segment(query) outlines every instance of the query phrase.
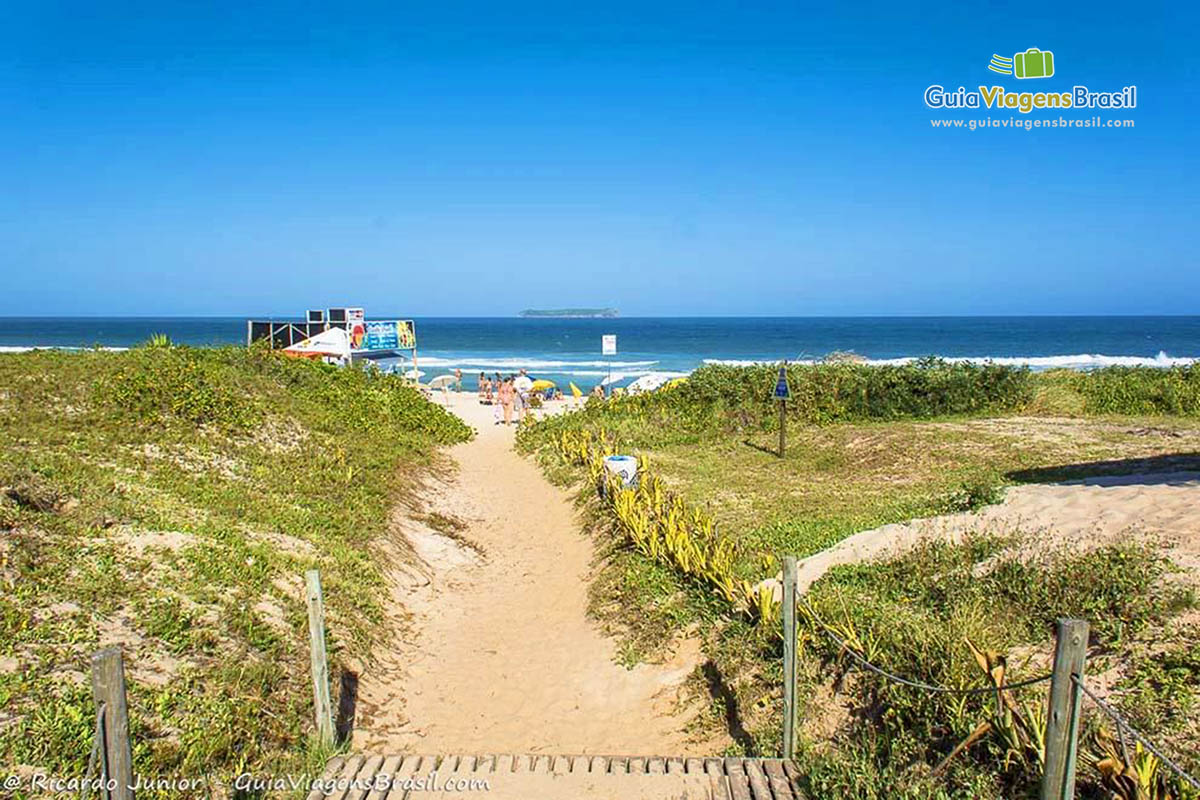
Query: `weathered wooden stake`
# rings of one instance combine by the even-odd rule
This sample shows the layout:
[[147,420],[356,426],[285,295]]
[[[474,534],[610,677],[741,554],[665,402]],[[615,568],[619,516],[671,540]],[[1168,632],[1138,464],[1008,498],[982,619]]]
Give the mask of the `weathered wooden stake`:
[[1089,628],[1086,620],[1060,619],[1057,622],[1055,651],[1047,720],[1045,766],[1041,790],[1041,800],[1072,800],[1074,794],[1081,693],[1071,676],[1083,679]]
[[779,414],[780,419],[779,424],[779,457],[784,459],[786,451],[786,412],[787,400],[782,398],[778,400]]
[[310,638],[311,667],[313,684],[315,721],[319,739],[323,744],[332,745],[334,741],[332,710],[329,685],[322,592],[318,570],[308,570],[305,575]]
[[797,649],[796,606],[797,558],[788,554],[783,560],[782,616],[784,649],[784,662],[783,675],[784,685],[783,758],[790,759],[794,757],[795,741],[796,704],[795,702]]
[[103,706],[104,712],[99,753],[101,775],[108,780],[111,790],[106,786],[100,796],[112,800],[133,800],[135,783],[133,771],[122,652],[119,647],[110,647],[94,653],[91,664],[93,694],[98,709]]

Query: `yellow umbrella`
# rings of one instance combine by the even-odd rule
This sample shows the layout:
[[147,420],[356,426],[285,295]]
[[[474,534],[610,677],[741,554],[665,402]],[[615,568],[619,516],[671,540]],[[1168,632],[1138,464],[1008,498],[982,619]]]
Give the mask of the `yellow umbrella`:
[[543,391],[550,388],[555,388],[556,384],[552,381],[542,379],[534,381],[531,386],[531,390],[537,392]]
[[578,398],[582,397],[582,392],[573,382],[569,382],[569,387],[573,397]]

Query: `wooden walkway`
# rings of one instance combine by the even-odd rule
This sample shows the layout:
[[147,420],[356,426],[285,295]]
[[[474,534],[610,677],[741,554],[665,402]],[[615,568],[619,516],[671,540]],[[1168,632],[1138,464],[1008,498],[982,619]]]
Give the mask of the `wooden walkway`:
[[793,762],[777,759],[511,755],[383,756],[358,754],[330,759],[322,776],[308,794],[308,800],[395,800],[476,796],[482,800],[597,800],[601,798],[618,800],[804,800],[796,784],[797,772]]

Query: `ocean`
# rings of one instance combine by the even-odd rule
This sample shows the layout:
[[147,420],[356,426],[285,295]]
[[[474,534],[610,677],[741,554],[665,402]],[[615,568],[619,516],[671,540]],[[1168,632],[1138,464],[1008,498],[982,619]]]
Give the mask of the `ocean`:
[[[1111,365],[1170,366],[1200,360],[1200,316],[1126,317],[957,317],[737,318],[733,317],[577,319],[470,318],[416,318],[419,366],[426,379],[461,368],[470,387],[480,371],[508,373],[524,367],[531,375],[561,382],[573,381],[585,391],[611,374],[617,386],[649,373],[685,374],[706,363],[739,364],[782,360],[811,361],[835,351],[850,351],[876,363],[897,363],[929,355],[1030,366],[1035,369],[1062,367],[1085,369]],[[0,317],[0,352],[37,347],[130,347],[161,331],[178,343],[199,346],[244,345],[245,317],[28,318]],[[601,356],[601,335],[617,334],[617,355]],[[383,320],[404,315],[371,315]]]

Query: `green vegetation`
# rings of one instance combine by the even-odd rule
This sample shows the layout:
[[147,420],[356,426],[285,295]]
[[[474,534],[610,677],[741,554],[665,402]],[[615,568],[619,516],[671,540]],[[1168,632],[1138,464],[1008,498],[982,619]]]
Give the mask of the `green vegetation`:
[[120,642],[126,654],[136,772],[144,776],[208,775],[215,783],[245,770],[298,771],[315,766],[323,755],[309,744],[312,724],[302,572],[318,567],[324,586],[335,681],[348,658],[364,658],[382,618],[378,598],[382,578],[371,545],[385,531],[389,508],[412,490],[421,472],[438,467],[434,447],[467,439],[470,429],[394,377],[284,358],[259,350],[174,348],[165,337],[130,352],[40,352],[0,356],[0,742],[0,763],[34,765],[60,775],[83,775],[95,721],[87,674],[89,655],[103,644]]
[[1169,369],[1142,368],[1111,368],[1078,376],[1075,382],[1088,410],[1095,413],[1130,414],[1165,414],[1196,417],[1200,415],[1200,367],[1194,365]]
[[[1161,580],[1171,566],[1146,544],[1124,543],[1082,552],[1055,549],[1039,552],[1033,544],[984,534],[957,545],[929,542],[889,562],[837,568],[814,586],[807,597],[819,617],[874,662],[891,671],[932,684],[959,687],[987,685],[987,676],[971,646],[995,652],[987,663],[1002,665],[1008,684],[1048,672],[1053,620],[1066,616],[1091,619],[1094,639],[1104,645],[1088,669],[1098,675],[1128,660],[1148,657],[1148,645],[1177,613],[1195,605],[1191,592]],[[805,757],[814,765],[813,789],[816,796],[886,797],[888,785],[905,786],[909,796],[1018,797],[1035,795],[1041,767],[1045,685],[1014,691],[1012,709],[997,708],[995,694],[951,699],[900,686],[861,670],[853,670],[835,645],[805,618],[799,697],[808,700],[800,715],[807,722]],[[1140,722],[1162,740],[1182,730],[1168,715],[1146,703],[1123,701],[1124,707],[1140,711]],[[1084,733],[1085,759],[1100,755],[1101,720],[1089,712]],[[991,727],[980,739],[936,770],[947,754],[985,722]],[[832,710],[819,702],[842,680],[842,705]],[[819,748],[822,729],[835,728],[840,746],[834,750]],[[1080,766],[1082,791],[1096,790],[1099,774]],[[1200,690],[1200,681],[1175,684],[1188,703]],[[840,795],[834,786],[848,782],[856,788]],[[1200,763],[1194,751],[1189,758],[1193,768]]]
[[[754,592],[730,598],[721,581],[700,580],[673,555],[649,552],[622,510],[594,498],[595,466],[572,454],[584,440],[594,449],[638,455],[656,490],[681,501],[680,516],[710,520],[736,556],[731,569],[741,586],[777,573],[779,553],[808,556],[858,531],[923,516],[970,510],[998,501],[1012,483],[1151,469],[1200,469],[1200,413],[1184,399],[1200,387],[1200,373],[1188,369],[1045,373],[928,361],[904,367],[872,367],[843,363],[789,367],[789,451],[778,459],[774,368],[705,367],[679,386],[652,394],[601,401],[522,429],[517,442],[562,483],[588,478],[580,495],[595,531],[608,543],[607,565],[593,589],[593,609],[623,637],[622,660],[653,658],[681,630],[703,630],[708,660],[696,688],[713,699],[707,724],[731,731],[737,752],[775,753],[780,737],[780,643],[772,617],[753,607]],[[1200,632],[1183,612],[1195,604],[1154,544],[1138,540],[1076,552],[1043,547],[1005,532],[981,532],[959,545],[929,545],[888,562],[839,568],[813,586],[809,596],[819,616],[868,657],[901,674],[947,686],[984,686],[1005,656],[1010,683],[1047,669],[1054,618],[1063,614],[1090,619],[1097,646],[1090,673],[1112,672],[1123,710],[1184,753],[1197,734],[1197,715],[1178,712],[1169,699],[1174,692],[1183,708],[1194,708],[1200,685],[1192,657]],[[1028,795],[1037,780],[1043,687],[1016,692],[1012,708],[996,709],[994,694],[966,700],[921,694],[885,683],[852,665],[821,633],[815,618],[806,616],[799,696],[806,699],[801,759],[813,797],[1001,798]],[[1087,763],[1080,765],[1084,796],[1101,796],[1105,729],[1089,714]],[[986,721],[987,730],[945,763],[940,762]],[[1164,630],[1173,644],[1162,653]],[[1200,768],[1193,750],[1187,764]]]

